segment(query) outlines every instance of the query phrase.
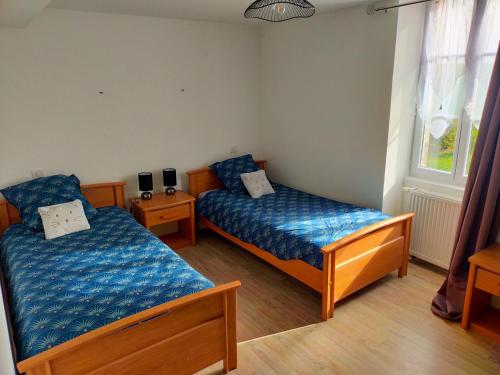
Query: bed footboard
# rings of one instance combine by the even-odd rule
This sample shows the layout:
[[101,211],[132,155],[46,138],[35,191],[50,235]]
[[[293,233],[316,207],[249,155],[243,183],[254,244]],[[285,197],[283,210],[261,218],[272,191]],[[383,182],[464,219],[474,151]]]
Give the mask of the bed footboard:
[[78,337],[18,363],[17,367],[20,372],[30,375],[122,374],[144,374],[148,373],[163,374],[191,374],[223,359],[225,373],[237,367],[236,326],[236,292],[240,285],[240,281],[235,281],[174,300],[120,320]]
[[415,213],[407,213],[367,227],[327,246],[322,249],[324,259],[322,296],[323,296],[322,318],[326,320],[333,317],[334,303],[351,294],[393,271],[398,269],[398,276],[403,278],[407,273],[409,244],[411,232],[411,224]]

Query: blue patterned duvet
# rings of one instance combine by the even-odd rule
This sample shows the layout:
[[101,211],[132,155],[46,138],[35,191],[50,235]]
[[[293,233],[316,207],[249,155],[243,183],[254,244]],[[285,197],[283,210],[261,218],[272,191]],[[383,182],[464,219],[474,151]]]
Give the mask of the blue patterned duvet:
[[317,268],[322,269],[323,257],[320,249],[324,246],[344,237],[371,224],[390,218],[390,216],[379,211],[339,202],[309,194],[278,184],[273,184],[276,193],[254,199],[246,194],[233,194],[223,189],[212,191],[206,194],[197,204],[198,213],[225,231],[242,240],[270,252],[275,256],[283,260],[298,259],[302,260]]
[[11,226],[0,241],[1,260],[8,288],[19,360],[25,359],[82,334],[117,320],[173,299],[212,287],[213,283],[197,272],[153,235],[136,222],[125,210],[114,207],[100,209],[97,217],[90,221],[91,229],[48,241],[44,239],[44,232],[34,233],[25,226],[20,224]]

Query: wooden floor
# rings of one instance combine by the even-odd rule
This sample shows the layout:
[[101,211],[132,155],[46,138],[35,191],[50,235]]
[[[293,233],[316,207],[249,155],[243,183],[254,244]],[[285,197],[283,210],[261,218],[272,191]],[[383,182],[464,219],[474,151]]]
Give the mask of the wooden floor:
[[[179,253],[193,266],[217,284],[237,279],[241,280],[242,286],[238,295],[238,369],[230,374],[463,374],[500,374],[500,346],[462,330],[458,324],[444,321],[434,316],[430,311],[430,302],[444,278],[444,274],[426,265],[411,262],[407,278],[398,279],[396,273],[388,276],[344,301],[335,305],[335,318],[327,322],[320,321],[321,305],[320,295],[238,247],[210,232],[204,230],[200,235],[198,246],[181,249]],[[222,362],[202,372],[209,375],[222,373]]]

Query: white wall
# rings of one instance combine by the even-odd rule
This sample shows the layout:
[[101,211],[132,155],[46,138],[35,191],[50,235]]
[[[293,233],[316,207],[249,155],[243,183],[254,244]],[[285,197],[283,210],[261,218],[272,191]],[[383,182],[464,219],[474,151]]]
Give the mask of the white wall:
[[124,179],[129,185],[127,192],[130,196],[137,193],[136,172],[149,169],[156,172],[155,184],[161,189],[160,169],[175,166],[183,180],[185,171],[228,156],[232,145],[239,145],[241,152],[254,152],[257,156],[261,155],[256,128],[259,119],[259,34],[250,26],[55,10],[46,10],[25,29],[0,29],[0,188],[32,177],[31,170],[40,169],[47,175],[55,173],[75,173],[85,183]]
[[21,28],[27,26],[31,20],[41,12],[52,0],[0,0],[0,27],[19,27]]
[[403,179],[409,175],[415,115],[414,109],[417,101],[417,88],[420,71],[420,62],[426,3],[399,8],[397,26],[397,35],[395,48],[394,69],[392,80],[392,87],[391,104],[384,183],[383,200],[382,208],[384,212],[396,215],[401,213]]
[[294,22],[266,26],[262,33],[262,89],[262,138],[264,154],[269,161],[271,177],[277,181],[314,193],[336,199],[378,208],[382,206],[384,175],[391,94],[391,87],[397,24],[397,13],[391,12],[382,16],[367,16],[365,7],[357,7]]

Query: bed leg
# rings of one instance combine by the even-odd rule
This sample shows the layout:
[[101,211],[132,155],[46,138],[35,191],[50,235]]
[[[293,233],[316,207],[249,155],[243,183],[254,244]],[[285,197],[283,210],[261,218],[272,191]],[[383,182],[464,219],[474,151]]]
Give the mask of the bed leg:
[[334,255],[330,252],[323,254],[323,274],[322,297],[322,319],[325,321],[333,317],[334,311],[334,274],[335,268],[333,263]]
[[411,236],[411,230],[412,218],[408,218],[405,223],[404,230],[404,236],[405,236],[403,248],[403,255],[402,264],[398,271],[398,277],[401,278],[407,275],[408,264],[409,260],[409,248]]
[[237,368],[237,350],[236,321],[236,312],[237,308],[236,299],[236,290],[228,291],[224,296],[225,313],[226,333],[226,355],[223,361],[223,368],[225,374],[232,370]]

